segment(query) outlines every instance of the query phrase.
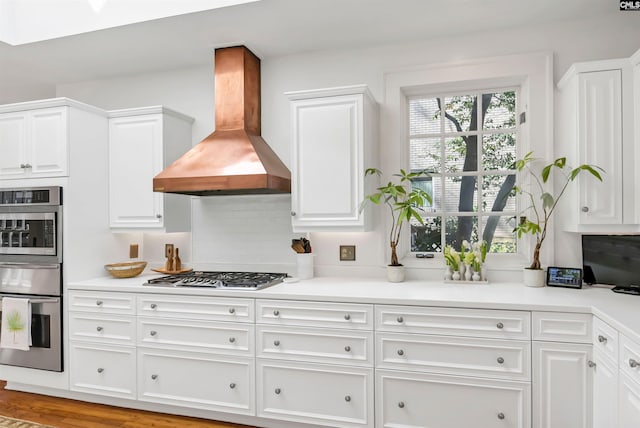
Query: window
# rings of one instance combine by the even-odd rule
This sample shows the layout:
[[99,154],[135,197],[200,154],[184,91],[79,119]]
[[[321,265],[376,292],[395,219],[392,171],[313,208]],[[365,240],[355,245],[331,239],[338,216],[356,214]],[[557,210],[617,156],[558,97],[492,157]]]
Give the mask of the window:
[[427,170],[431,175],[412,184],[432,194],[432,205],[423,207],[424,226],[414,221],[411,228],[411,250],[415,252],[441,252],[446,243],[459,250],[462,240],[477,241],[484,238],[489,244],[489,251],[495,253],[517,253],[517,240],[513,232],[517,215],[516,199],[512,188],[515,182],[515,163],[518,137],[516,123],[517,88],[503,88],[475,92],[420,95],[408,97],[408,134],[410,153],[410,167],[412,171]]

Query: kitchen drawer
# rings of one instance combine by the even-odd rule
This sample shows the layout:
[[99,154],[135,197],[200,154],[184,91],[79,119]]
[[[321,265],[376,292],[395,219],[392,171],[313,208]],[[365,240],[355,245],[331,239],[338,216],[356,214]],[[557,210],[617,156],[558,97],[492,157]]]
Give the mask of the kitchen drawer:
[[597,350],[602,353],[613,361],[617,363],[618,359],[619,338],[617,330],[607,324],[595,316],[593,317],[592,332],[592,339],[594,350]]
[[538,341],[549,341],[579,343],[592,343],[592,331],[591,327],[592,315],[579,313],[543,312],[532,312],[532,339]]
[[317,327],[373,330],[373,306],[362,304],[333,303],[317,302],[295,301],[262,300],[256,300],[257,322],[264,324],[293,325]]
[[636,382],[640,384],[640,344],[631,340],[624,335],[620,335],[619,366],[620,370],[624,372],[632,379]]
[[94,314],[103,313],[130,315],[135,315],[135,298],[133,294],[113,292],[99,292],[74,290],[68,293],[69,299],[69,311],[90,312]]
[[145,317],[139,317],[137,323],[138,345],[142,346],[157,347],[205,352],[222,352],[226,354],[253,355],[255,342],[254,338],[255,326],[243,323],[231,323],[174,319],[164,319]]
[[135,345],[135,334],[136,330],[133,316],[109,314],[104,315],[81,312],[71,312],[69,315],[69,335],[71,340],[75,340],[92,341],[102,343],[110,343],[128,345]]
[[254,358],[215,356],[209,354],[153,349],[138,349],[138,400],[149,402],[174,405],[185,407],[249,415],[255,415]]
[[329,332],[325,329],[318,329],[292,326],[282,327],[266,325],[257,325],[257,356],[261,357],[316,362],[369,366],[373,366],[373,332],[354,330],[336,330]]
[[165,295],[142,295],[137,298],[138,315],[150,317],[179,318],[218,321],[241,322],[250,323],[254,322],[254,304],[252,299],[196,297]]
[[373,427],[373,369],[369,368],[337,366],[306,363],[283,362],[275,360],[257,359],[257,416],[295,422],[315,424],[327,427]]
[[70,390],[101,395],[132,399],[136,399],[136,384],[135,380],[136,362],[136,348],[112,345],[101,345],[92,343],[76,342],[70,342]]
[[530,340],[530,313],[525,311],[492,310],[428,307],[376,305],[376,330],[403,333],[417,333],[439,335],[509,339]]
[[408,427],[468,428],[472,427],[485,428],[531,428],[531,388],[529,383],[523,382],[483,379],[394,371],[376,370],[376,418],[378,427]]
[[530,369],[531,365],[531,341],[525,341],[467,338],[430,335],[422,335],[391,333],[376,333],[376,367],[387,369],[394,369],[469,376],[500,378],[529,381],[531,377]]

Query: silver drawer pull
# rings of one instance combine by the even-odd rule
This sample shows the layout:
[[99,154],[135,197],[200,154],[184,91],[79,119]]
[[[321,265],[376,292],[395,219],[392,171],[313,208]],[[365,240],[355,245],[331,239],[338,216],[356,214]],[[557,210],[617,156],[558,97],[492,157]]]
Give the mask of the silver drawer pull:
[[102,373],[104,372],[104,368],[98,368],[97,371],[97,373]]
[[152,380],[156,380],[158,377],[158,375],[156,374],[152,374],[151,377]]
[[587,363],[588,367],[592,368],[596,367],[596,363],[593,361],[589,360]]
[[629,359],[629,365],[631,368],[635,368],[638,367],[639,363],[634,359]]
[[229,308],[228,312],[231,314],[234,314],[235,313],[235,309],[233,308]]
[[103,331],[103,327],[99,326],[95,329],[99,332],[102,332]]
[[230,383],[229,388],[231,389],[235,389],[236,385],[235,383]]
[[347,345],[347,347],[346,345],[344,349],[346,352],[350,352],[351,351],[351,347]]
[[157,334],[157,332],[155,331],[150,331],[150,335],[152,336],[156,336]]
[[278,346],[280,345],[280,341],[278,340],[276,340],[272,343],[274,343],[274,346]]
[[280,314],[279,310],[274,310],[273,313],[274,316],[279,316]]
[[345,395],[345,400],[346,402],[350,402],[351,400],[351,398],[348,394],[346,397]]
[[505,419],[505,417],[504,413],[500,412],[502,413],[498,413],[497,415],[498,419],[503,420]]
[[400,408],[404,408],[405,407],[405,403],[401,401],[401,402],[398,403],[398,407]]
[[606,344],[607,340],[608,340],[607,337],[606,337],[602,335],[598,335],[598,341],[601,343]]
[[101,306],[103,305],[103,301],[99,300],[97,302],[96,300],[96,304],[97,306]]
[[344,317],[344,319],[348,321],[348,320],[352,319],[351,318],[350,314],[345,314]]
[[230,343],[235,343],[236,340],[235,337],[230,337],[229,340]]
[[397,352],[397,353],[399,356],[403,356],[404,355],[404,351],[401,349],[400,348]]
[[281,389],[280,388],[276,388],[274,392],[275,392],[275,394],[279,395],[281,393]]
[[496,325],[496,326],[498,329],[502,329],[504,328],[504,324],[502,322],[498,322]]
[[498,356],[497,361],[499,364],[503,364],[505,360],[504,359],[503,357],[499,357]]
[[398,316],[397,318],[397,322],[399,323],[403,323],[404,321],[403,317],[402,316]]
[[150,303],[150,307],[151,309],[155,309],[157,308],[157,304],[153,303],[151,305]]

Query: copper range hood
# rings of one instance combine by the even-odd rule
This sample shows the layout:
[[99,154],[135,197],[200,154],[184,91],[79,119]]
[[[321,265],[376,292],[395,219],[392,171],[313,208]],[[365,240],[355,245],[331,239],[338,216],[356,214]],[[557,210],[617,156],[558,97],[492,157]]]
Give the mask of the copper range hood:
[[215,53],[215,131],[156,176],[153,180],[153,191],[158,192],[175,193],[200,196],[242,194],[290,193],[291,185],[291,175],[289,170],[261,137],[260,60],[244,46],[217,49]]

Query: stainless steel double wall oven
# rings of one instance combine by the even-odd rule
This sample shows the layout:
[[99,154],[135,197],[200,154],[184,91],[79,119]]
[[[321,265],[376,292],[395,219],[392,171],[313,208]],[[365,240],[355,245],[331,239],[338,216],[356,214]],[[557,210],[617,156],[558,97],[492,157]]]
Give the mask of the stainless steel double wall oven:
[[28,351],[0,348],[0,364],[56,371],[62,371],[62,225],[62,187],[14,188],[0,188],[0,297],[15,297],[29,299],[32,313],[31,324],[32,345]]

